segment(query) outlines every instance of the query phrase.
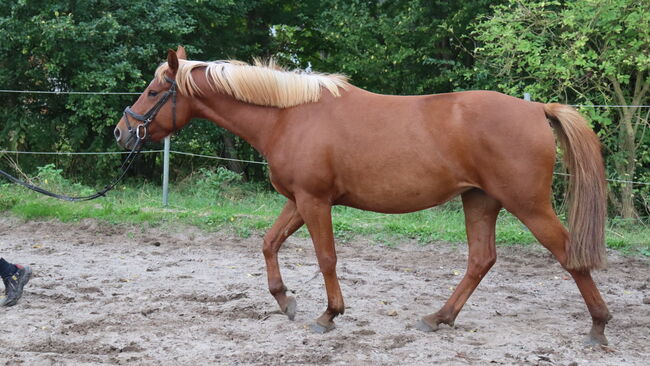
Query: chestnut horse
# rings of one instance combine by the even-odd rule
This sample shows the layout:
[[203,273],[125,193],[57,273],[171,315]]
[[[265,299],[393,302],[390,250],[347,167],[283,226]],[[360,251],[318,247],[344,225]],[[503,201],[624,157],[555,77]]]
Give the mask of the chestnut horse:
[[[604,330],[610,314],[589,272],[605,265],[604,226],[606,211],[604,170],[599,141],[582,116],[567,105],[529,102],[492,91],[473,91],[421,96],[395,96],[375,94],[350,85],[343,75],[289,72],[270,64],[249,65],[238,61],[203,62],[186,60],[185,50],[180,46],[177,51],[169,50],[167,61],[157,68],[155,77],[132,107],[128,107],[115,129],[116,142],[129,149],[142,140],[157,141],[184,127],[193,118],[208,119],[246,140],[267,159],[272,186],[288,200],[278,219],[264,237],[263,252],[266,263],[269,289],[284,313],[292,320],[296,314],[296,300],[287,294],[280,272],[277,254],[284,240],[305,223],[311,236],[327,292],[327,308],[311,327],[316,332],[326,332],[334,327],[333,319],[345,309],[336,271],[337,261],[331,219],[331,206],[342,205],[384,213],[406,213],[433,207],[461,194],[465,216],[469,250],[467,271],[460,283],[440,310],[424,317],[416,324],[419,329],[432,332],[442,323],[452,326],[459,312],[479,283],[496,261],[495,224],[499,211],[504,208],[520,219],[573,277],[593,319],[588,341],[597,344],[607,344]],[[570,235],[556,215],[551,204],[551,187],[556,151],[554,131],[558,136],[570,174]]]

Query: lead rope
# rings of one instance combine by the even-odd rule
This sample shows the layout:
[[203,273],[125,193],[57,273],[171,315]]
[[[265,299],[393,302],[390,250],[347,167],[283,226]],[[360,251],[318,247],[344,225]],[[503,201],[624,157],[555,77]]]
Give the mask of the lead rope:
[[133,163],[139,155],[143,144],[141,142],[137,142],[122,164],[120,168],[122,171],[119,176],[102,189],[94,194],[86,196],[69,196],[57,194],[34,185],[28,183],[17,178],[2,170],[0,170],[0,174],[10,181],[47,196],[71,202],[88,201],[104,196],[109,191],[113,189],[123,178]]

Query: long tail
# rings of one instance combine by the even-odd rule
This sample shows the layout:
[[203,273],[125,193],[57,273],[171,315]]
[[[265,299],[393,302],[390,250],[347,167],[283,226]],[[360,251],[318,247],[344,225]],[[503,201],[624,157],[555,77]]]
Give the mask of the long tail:
[[570,240],[567,250],[567,261],[565,265],[568,269],[587,270],[604,268],[606,263],[604,229],[606,217],[606,185],[604,167],[599,140],[584,118],[575,109],[566,105],[552,103],[544,105],[544,110],[552,125],[556,131],[564,154],[564,160],[570,174],[569,183],[569,224]]

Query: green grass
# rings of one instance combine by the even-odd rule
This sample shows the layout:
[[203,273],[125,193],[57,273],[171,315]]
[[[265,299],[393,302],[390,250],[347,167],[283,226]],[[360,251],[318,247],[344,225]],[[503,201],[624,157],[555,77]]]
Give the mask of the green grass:
[[[25,219],[57,219],[64,222],[74,222],[88,217],[116,224],[125,223],[159,226],[183,224],[192,225],[208,231],[228,229],[243,237],[262,232],[269,228],[281,210],[286,199],[278,194],[261,188],[255,185],[239,183],[227,176],[212,174],[204,174],[174,185],[170,192],[170,205],[162,208],[160,187],[148,184],[138,184],[122,185],[103,198],[88,202],[71,203],[46,197],[17,186],[8,184],[0,184],[0,210]],[[454,200],[441,207],[403,215],[380,214],[343,207],[334,207],[333,212],[333,224],[335,235],[340,243],[352,240],[358,235],[369,237],[378,245],[395,246],[405,238],[413,239],[424,245],[440,241],[462,243],[466,242],[463,209],[459,200]],[[607,243],[609,247],[630,254],[650,256],[650,229],[648,225],[610,220],[607,230]],[[535,239],[525,226],[506,211],[502,211],[497,222],[497,244],[521,244],[536,243]],[[57,191],[65,190],[68,183],[63,180],[46,186]],[[303,228],[296,235],[307,236],[307,230]]]

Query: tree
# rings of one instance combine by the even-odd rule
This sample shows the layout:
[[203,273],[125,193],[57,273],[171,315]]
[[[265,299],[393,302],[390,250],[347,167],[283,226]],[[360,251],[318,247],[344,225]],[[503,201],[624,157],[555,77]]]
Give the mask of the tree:
[[[458,84],[469,83],[486,88],[493,88],[512,95],[522,96],[525,91],[531,93],[537,100],[589,105],[614,104],[623,107],[612,109],[585,107],[582,111],[589,116],[604,144],[610,176],[626,180],[641,179],[650,166],[647,111],[635,106],[650,103],[650,3],[646,1],[625,0],[546,1],[511,0],[508,4],[495,7],[494,14],[483,19],[474,29],[473,38],[479,45],[475,48],[476,66],[463,72],[464,80]],[[629,183],[613,183],[610,197],[613,205],[623,218],[635,218],[634,187]]]
[[[154,70],[164,59],[166,50],[183,43],[194,58],[249,58],[268,53],[265,47],[269,44],[268,21],[257,14],[273,15],[280,6],[277,1],[185,0],[55,0],[9,0],[0,7],[0,32],[3,36],[0,46],[0,86],[5,89],[63,91],[141,91],[152,78]],[[112,136],[112,130],[123,110],[135,97],[131,96],[100,95],[2,94],[0,109],[3,119],[0,125],[0,147],[15,150],[102,151],[118,149]],[[65,173],[94,180],[113,172],[119,162],[114,157],[94,159],[64,160]],[[211,137],[206,145],[190,141],[197,135],[190,131],[178,139],[179,146],[199,146],[202,152],[212,154],[221,150],[223,131],[197,123],[203,135]],[[136,170],[150,179],[158,172],[155,155],[144,156]],[[21,166],[29,171],[44,163],[39,157],[21,158]]]
[[299,9],[294,20],[290,23],[278,24],[274,27],[277,53],[285,62],[303,68],[311,65],[314,70],[348,74],[355,85],[375,92],[393,94],[426,94],[449,91],[453,86],[450,77],[451,71],[473,61],[456,45],[475,17],[490,11],[490,4],[503,2],[485,0],[462,2],[411,0],[383,1],[373,0],[325,0]]

